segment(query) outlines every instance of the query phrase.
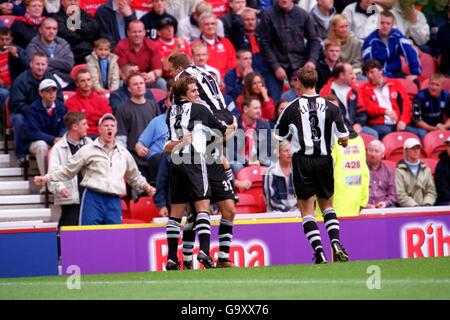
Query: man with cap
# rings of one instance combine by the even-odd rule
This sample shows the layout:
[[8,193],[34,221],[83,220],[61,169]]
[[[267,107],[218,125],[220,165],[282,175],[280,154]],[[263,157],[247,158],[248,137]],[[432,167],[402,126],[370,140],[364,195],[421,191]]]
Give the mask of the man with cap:
[[445,142],[447,149],[439,155],[439,161],[436,167],[435,172],[435,181],[437,194],[437,198],[436,205],[450,205],[450,135]]
[[66,131],[66,127],[64,123],[63,118],[67,111],[66,106],[60,101],[56,99],[58,86],[54,80],[50,79],[43,79],[40,83],[38,87],[40,99],[35,100],[30,106],[26,119],[26,138],[27,142],[32,144],[29,147],[29,152],[35,155],[39,171],[42,176],[46,173],[46,156],[49,149],[57,142],[58,142]]
[[157,25],[157,32],[158,38],[156,41],[157,46],[161,55],[162,60],[163,76],[164,78],[168,79],[174,76],[170,70],[170,66],[167,58],[173,54],[179,53],[183,53],[191,57],[191,48],[189,43],[185,38],[175,37],[176,27],[176,21],[170,17],[166,17],[161,19]]
[[116,143],[116,135],[117,131],[116,118],[110,113],[106,113],[99,121],[99,137],[92,143],[82,148],[62,167],[44,176],[36,176],[33,181],[38,185],[43,185],[47,182],[70,180],[83,169],[83,179],[80,185],[85,188],[80,212],[80,225],[112,224],[122,224],[122,212],[120,196],[126,194],[125,178],[130,185],[139,191],[144,191],[151,195],[155,194],[155,188],[151,187],[140,173],[133,158],[126,148],[122,147]]
[[163,20],[170,20],[174,28],[174,32],[176,33],[178,23],[176,18],[170,14],[166,12],[166,0],[152,0],[153,9],[141,17],[140,19],[143,23],[145,27],[146,33],[148,38],[155,40],[161,36],[158,34],[159,26]]
[[405,140],[403,147],[404,151],[404,159],[398,162],[395,174],[395,182],[398,205],[402,207],[429,206],[434,205],[437,195],[435,186],[430,168],[419,160],[421,153],[421,144],[419,140],[415,138],[409,138]]

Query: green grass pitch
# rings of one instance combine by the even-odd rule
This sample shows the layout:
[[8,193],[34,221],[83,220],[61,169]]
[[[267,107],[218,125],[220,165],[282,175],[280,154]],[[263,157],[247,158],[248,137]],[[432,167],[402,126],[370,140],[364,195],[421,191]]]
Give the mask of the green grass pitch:
[[165,299],[202,300],[215,299],[222,300],[231,299],[244,300],[272,299],[276,300],[321,299],[450,299],[450,257],[439,258],[360,261],[345,263],[332,263],[325,265],[294,265],[248,268],[222,269],[117,274],[105,275],[81,275],[80,288],[69,290],[67,286],[68,277],[53,277],[0,279],[0,299]]

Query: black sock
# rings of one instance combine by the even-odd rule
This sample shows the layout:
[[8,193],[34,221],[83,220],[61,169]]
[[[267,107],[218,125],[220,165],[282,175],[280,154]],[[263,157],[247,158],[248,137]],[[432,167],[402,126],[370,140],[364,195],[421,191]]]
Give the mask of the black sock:
[[172,217],[169,217],[169,219],[166,228],[168,247],[168,259],[170,259],[175,262],[179,261],[178,260],[177,255],[178,245],[180,230],[180,225],[181,219],[176,218]]
[[312,216],[305,216],[303,219],[303,226],[304,232],[313,249],[315,253],[322,252],[323,252],[323,248],[321,243],[321,239],[320,232],[318,228],[314,217]]
[[221,218],[220,223],[218,235],[219,239],[219,254],[218,261],[221,262],[229,260],[229,253],[232,239],[233,235],[232,232],[233,226],[233,222]]
[[192,261],[192,256],[195,243],[195,224],[197,215],[196,216],[196,213],[188,215],[183,231],[183,237],[182,235],[183,244],[183,261],[190,262]]
[[199,240],[200,250],[204,252],[205,254],[209,255],[210,243],[210,217],[208,213],[209,212],[198,212],[197,216],[195,229],[198,235]]
[[340,237],[339,230],[340,226],[337,217],[336,213],[332,207],[328,208],[323,211],[324,223],[328,233],[330,240],[331,243],[338,242],[340,242]]

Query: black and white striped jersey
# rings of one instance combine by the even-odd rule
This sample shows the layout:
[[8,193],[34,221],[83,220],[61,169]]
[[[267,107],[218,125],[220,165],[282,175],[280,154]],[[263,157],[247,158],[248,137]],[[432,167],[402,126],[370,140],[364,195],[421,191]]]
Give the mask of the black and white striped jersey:
[[175,81],[183,77],[189,76],[193,78],[197,81],[197,85],[200,97],[201,100],[208,105],[211,110],[219,119],[224,121],[228,124],[231,124],[233,120],[231,112],[230,113],[226,107],[224,98],[217,82],[214,78],[209,72],[202,68],[194,65],[190,65],[184,70],[179,73],[174,77]]
[[340,138],[348,136],[349,134],[345,126],[343,118],[338,107],[318,95],[306,96],[299,97],[291,102],[285,109],[280,116],[275,128],[275,134],[278,139],[282,140],[287,139],[291,140],[292,151],[302,155],[323,156],[330,155],[334,142],[334,135]]
[[[216,135],[217,133],[223,135],[227,128],[226,124],[216,118],[208,107],[201,103],[195,103],[184,101],[179,105],[173,105],[169,111],[169,115],[166,119],[166,123],[169,128],[167,141],[181,141],[188,132],[192,132],[192,145],[185,145],[180,151],[180,153],[195,153],[205,154],[207,145],[211,142],[211,137]],[[219,130],[214,132],[213,130]]]

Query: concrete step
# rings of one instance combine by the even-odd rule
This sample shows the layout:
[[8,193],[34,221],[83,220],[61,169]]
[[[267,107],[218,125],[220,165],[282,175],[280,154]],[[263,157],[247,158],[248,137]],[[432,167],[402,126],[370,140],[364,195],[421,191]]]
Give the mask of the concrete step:
[[10,167],[11,159],[9,154],[0,154],[0,168],[9,167]]
[[0,177],[12,177],[23,176],[24,172],[23,168],[19,167],[3,167],[5,168],[0,168]]
[[45,195],[37,194],[29,194],[25,195],[1,195],[0,198],[0,205],[16,205],[24,204],[22,205],[39,204],[43,204],[45,201]]
[[15,221],[32,220],[36,220],[51,221],[51,208],[23,208],[21,209],[6,209],[0,210],[0,221],[4,222],[5,221]]
[[[8,140],[8,149],[10,150],[14,150],[15,148],[14,142],[10,140]],[[5,142],[4,144],[4,140],[1,136],[0,145],[0,150],[4,150]]]
[[0,195],[9,195],[26,194],[30,194],[30,181],[25,181],[16,180],[12,181],[0,181]]

